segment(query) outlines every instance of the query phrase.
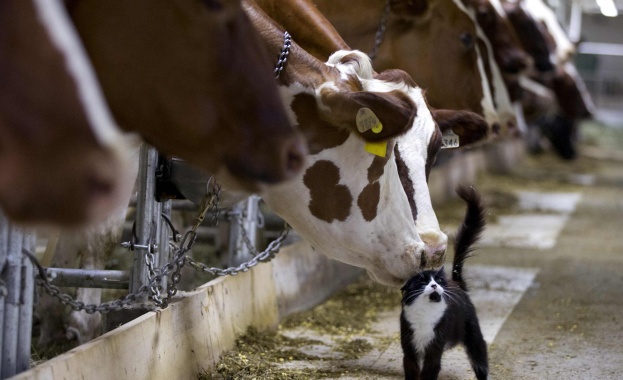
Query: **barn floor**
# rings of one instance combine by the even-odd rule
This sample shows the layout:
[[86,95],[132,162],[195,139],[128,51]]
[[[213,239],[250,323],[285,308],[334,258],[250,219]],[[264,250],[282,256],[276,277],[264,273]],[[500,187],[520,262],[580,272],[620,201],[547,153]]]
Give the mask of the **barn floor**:
[[[574,162],[563,162],[550,153],[526,157],[511,176],[482,175],[474,185],[483,193],[489,209],[488,227],[474,258],[467,260],[466,273],[485,338],[489,344],[491,379],[623,379],[623,296],[623,169],[623,128],[608,129],[592,124],[584,127],[581,157]],[[309,312],[287,317],[276,332],[259,333],[254,330],[238,341],[237,350],[225,356],[214,372],[200,375],[208,379],[311,379],[315,378],[344,379],[402,379],[401,354],[398,336],[399,292],[376,285],[363,278]],[[473,376],[463,350],[458,348],[445,353],[440,379],[469,379]],[[464,208],[458,200],[437,207],[440,224],[451,235],[460,221]]]

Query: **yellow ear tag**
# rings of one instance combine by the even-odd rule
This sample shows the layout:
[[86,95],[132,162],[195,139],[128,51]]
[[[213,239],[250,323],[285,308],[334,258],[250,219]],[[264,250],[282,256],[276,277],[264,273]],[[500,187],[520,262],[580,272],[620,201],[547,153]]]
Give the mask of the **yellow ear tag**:
[[[369,153],[382,157],[386,157],[387,142],[383,141],[384,142],[365,142],[365,150]],[[382,125],[379,121],[375,126],[371,128],[372,132],[376,134],[380,133],[384,127]]]
[[[364,107],[358,110],[356,117],[356,124],[360,133],[363,133],[369,130],[376,134],[380,133],[383,129],[383,125],[371,109]],[[370,153],[382,157],[386,156],[387,142],[365,142],[365,150]]]

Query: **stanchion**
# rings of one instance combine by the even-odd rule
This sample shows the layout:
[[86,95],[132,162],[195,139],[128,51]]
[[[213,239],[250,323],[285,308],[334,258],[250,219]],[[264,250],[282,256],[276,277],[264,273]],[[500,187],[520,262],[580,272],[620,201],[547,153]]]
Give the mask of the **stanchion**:
[[0,212],[0,346],[1,350],[0,369],[0,378],[7,378],[28,369],[30,361],[30,349],[32,326],[32,314],[34,290],[34,271],[31,263],[22,252],[23,249],[33,250],[34,244],[34,234],[10,224],[6,218]]

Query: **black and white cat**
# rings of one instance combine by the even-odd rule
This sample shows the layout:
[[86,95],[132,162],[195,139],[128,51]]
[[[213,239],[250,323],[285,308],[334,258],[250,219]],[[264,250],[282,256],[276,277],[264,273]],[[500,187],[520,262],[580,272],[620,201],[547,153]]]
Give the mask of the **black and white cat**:
[[401,342],[404,354],[403,363],[406,380],[420,379],[425,380],[437,379],[441,366],[441,360],[443,351],[460,343],[464,345],[474,371],[478,380],[488,379],[488,368],[487,347],[482,335],[475,309],[467,293],[467,287],[462,277],[462,268],[465,260],[472,253],[472,246],[479,238],[485,226],[485,210],[479,194],[471,187],[458,187],[456,192],[468,204],[463,224],[457,231],[451,281],[447,279],[443,267],[439,270],[429,270],[418,273],[408,281],[402,289]]

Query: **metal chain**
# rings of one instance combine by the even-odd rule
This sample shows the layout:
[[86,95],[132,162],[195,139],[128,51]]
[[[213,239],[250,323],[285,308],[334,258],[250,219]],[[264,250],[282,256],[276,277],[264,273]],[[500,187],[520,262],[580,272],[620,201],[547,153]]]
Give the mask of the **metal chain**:
[[[197,230],[204,221],[209,212],[211,214],[210,223],[214,227],[218,222],[218,204],[220,200],[221,186],[211,176],[206,185],[206,193],[203,198],[201,204],[200,211],[195,219],[195,223],[191,228],[183,237],[179,245],[176,245],[175,240],[170,244],[176,253],[172,261],[167,263],[162,269],[168,272],[172,272],[167,288],[167,294],[165,298],[161,298],[161,292],[163,288],[161,279],[155,286],[151,288],[151,298],[158,307],[167,308],[171,298],[177,294],[177,285],[181,279],[181,270],[185,266],[187,258],[186,254],[192,247],[196,240],[197,234]],[[172,228],[174,235],[178,234],[176,230]],[[172,223],[168,225],[172,227]],[[212,188],[209,187],[212,183]]]
[[[221,187],[215,182],[213,191],[207,193],[202,202],[202,206],[193,226],[184,235],[178,245],[179,235],[168,218],[164,217],[173,232],[173,238],[170,245],[176,253],[173,259],[165,264],[162,268],[154,268],[153,249],[147,249],[146,258],[150,277],[148,284],[141,286],[135,293],[130,293],[119,299],[95,305],[77,301],[70,295],[61,291],[59,287],[50,284],[46,271],[31,252],[25,249],[23,251],[37,269],[36,283],[43,288],[46,293],[59,300],[62,304],[69,305],[73,310],[84,311],[89,314],[123,310],[139,304],[151,311],[167,308],[172,297],[177,294],[177,285],[181,278],[181,270],[186,264],[198,270],[220,276],[233,275],[246,271],[260,263],[270,261],[280,249],[289,232],[290,228],[286,223],[278,238],[271,242],[263,252],[258,252],[248,237],[247,232],[243,225],[241,216],[237,216],[240,225],[243,240],[251,252],[257,255],[250,260],[237,266],[224,269],[209,267],[205,264],[196,261],[187,255],[196,241],[198,228],[210,212],[211,216],[210,223],[215,225],[218,220],[218,202],[220,198]],[[161,297],[163,279],[171,274],[166,298]],[[153,304],[139,303],[146,295],[155,303]],[[128,246],[132,249],[132,243]]]
[[390,9],[390,1],[386,0],[385,6],[378,28],[375,36],[375,40],[374,45],[371,51],[368,55],[372,62],[374,60],[383,41],[387,26],[387,20],[389,15]]
[[274,70],[276,80],[279,77],[285,66],[291,45],[291,36],[286,30],[284,33],[284,40],[283,47],[278,58],[276,66]]
[[[34,255],[27,249],[21,250],[31,261],[37,269],[36,284],[40,286],[51,296],[58,299],[62,304],[70,306],[73,310],[80,311],[84,311],[90,315],[96,312],[103,313],[107,313],[111,311],[117,311],[129,308],[129,306],[138,304],[138,301],[149,292],[149,286],[153,286],[151,282],[147,285],[143,286],[135,293],[131,293],[119,299],[97,305],[93,304],[86,304],[80,301],[76,301],[71,295],[61,292],[60,288],[49,283],[48,277],[45,268],[43,268]],[[156,310],[152,305],[143,305],[152,310]],[[158,280],[155,277],[154,281]]]
[[286,223],[278,238],[271,242],[264,251],[258,252],[246,235],[246,230],[240,221],[240,224],[244,243],[246,244],[250,251],[254,253],[255,255],[252,259],[235,267],[221,268],[210,267],[203,263],[197,262],[191,257],[187,257],[187,264],[195,269],[218,276],[236,275],[241,272],[245,272],[260,263],[268,262],[273,259],[280,249],[284,240],[287,238],[290,228]]

